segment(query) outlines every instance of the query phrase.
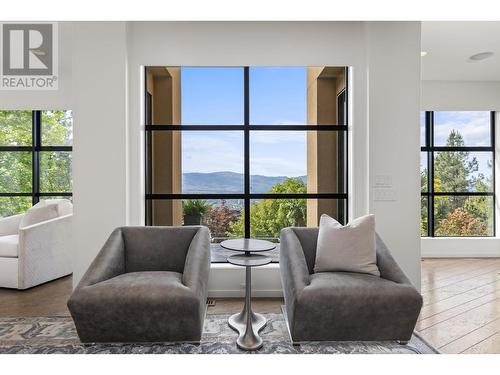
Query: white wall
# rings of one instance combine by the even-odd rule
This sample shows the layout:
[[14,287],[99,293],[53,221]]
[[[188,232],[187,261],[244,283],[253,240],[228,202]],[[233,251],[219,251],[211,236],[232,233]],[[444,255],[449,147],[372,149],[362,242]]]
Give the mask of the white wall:
[[394,254],[397,260],[413,282],[420,284],[420,244],[419,237],[420,191],[419,161],[420,147],[419,140],[420,62],[418,57],[420,53],[420,23],[370,23],[367,27],[367,48],[369,91],[369,159],[370,167],[369,182],[373,187],[376,176],[389,176],[395,196],[394,201],[378,201],[370,188],[370,212],[376,215],[377,230]]
[[[483,82],[479,81],[422,81],[421,110],[426,110],[481,111],[500,111],[500,83],[496,81]],[[500,210],[500,206],[498,196],[495,203],[496,225],[497,238],[421,238],[421,257],[500,257],[500,251]],[[496,137],[495,168],[496,177],[500,175],[500,136],[497,125]],[[500,179],[496,178],[495,192],[500,192]],[[498,112],[496,118],[496,124],[500,124],[500,112]]]
[[74,214],[74,240],[73,252],[74,285],[78,282],[89,265],[113,229],[126,223],[127,189],[127,67],[126,22],[80,22],[74,24],[73,35],[73,93],[74,105],[73,188]]
[[500,82],[496,81],[491,81],[487,82],[481,81],[422,81],[422,87],[421,110],[452,110],[461,111],[471,110],[500,111]]

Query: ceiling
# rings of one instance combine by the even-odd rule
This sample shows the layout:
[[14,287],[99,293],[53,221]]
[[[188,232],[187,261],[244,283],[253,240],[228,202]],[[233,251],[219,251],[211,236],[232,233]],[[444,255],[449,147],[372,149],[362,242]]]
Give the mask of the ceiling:
[[[429,53],[422,59],[422,80],[431,80],[500,81],[500,22],[444,21],[427,21],[422,23],[422,45],[421,50]],[[495,52],[493,56],[485,60],[470,62],[469,57],[475,54],[488,51]]]

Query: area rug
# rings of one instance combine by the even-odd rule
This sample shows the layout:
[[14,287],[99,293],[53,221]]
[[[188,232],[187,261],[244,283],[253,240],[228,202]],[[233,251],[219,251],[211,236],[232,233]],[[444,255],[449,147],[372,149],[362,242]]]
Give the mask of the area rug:
[[[207,315],[205,323],[201,344],[173,343],[115,344],[83,344],[79,341],[72,319],[68,317],[0,318],[0,353],[53,354],[194,354],[227,354],[248,353],[237,348],[236,344],[237,334],[227,324],[228,314]],[[260,334],[264,341],[263,347],[254,353],[277,354],[346,354],[350,353],[367,354],[393,353],[406,354],[433,354],[437,352],[434,348],[423,340],[418,334],[414,334],[408,345],[400,345],[395,342],[312,342],[305,343],[295,346],[291,344],[284,319],[282,314],[265,314],[268,320],[267,326],[262,330]]]

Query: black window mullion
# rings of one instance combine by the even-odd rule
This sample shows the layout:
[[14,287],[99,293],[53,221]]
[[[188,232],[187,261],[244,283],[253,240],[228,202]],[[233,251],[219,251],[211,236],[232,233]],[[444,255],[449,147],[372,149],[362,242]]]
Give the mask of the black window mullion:
[[434,129],[433,112],[426,111],[426,146],[428,147],[427,158],[428,164],[427,168],[428,172],[427,184],[427,189],[429,194],[427,204],[428,221],[427,226],[428,236],[434,237],[434,154],[431,150],[433,149],[434,143]]
[[39,202],[40,182],[40,160],[41,138],[41,111],[33,111],[32,120],[33,127],[32,128],[32,144],[33,148],[32,159],[32,201],[33,205]]
[[491,140],[491,145],[493,150],[492,161],[492,173],[493,203],[493,236],[496,236],[496,214],[495,210],[496,206],[496,183],[495,164],[496,160],[495,156],[496,150],[496,140],[495,111],[490,111],[490,124],[491,128],[490,132]]
[[244,192],[245,196],[244,201],[244,232],[245,238],[250,238],[250,138],[250,130],[249,97],[249,67],[244,67]]

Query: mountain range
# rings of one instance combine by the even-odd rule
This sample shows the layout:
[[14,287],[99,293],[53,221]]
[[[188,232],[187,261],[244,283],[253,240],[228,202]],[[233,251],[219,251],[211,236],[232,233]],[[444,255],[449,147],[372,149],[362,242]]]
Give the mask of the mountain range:
[[[183,173],[182,190],[183,193],[243,193],[244,185],[244,175],[240,173],[230,172],[213,172],[211,173]],[[285,176],[274,176],[252,175],[250,177],[251,192],[256,193],[265,193],[269,191],[272,186],[282,182],[289,177]],[[306,183],[307,176],[299,176],[297,177]]]

